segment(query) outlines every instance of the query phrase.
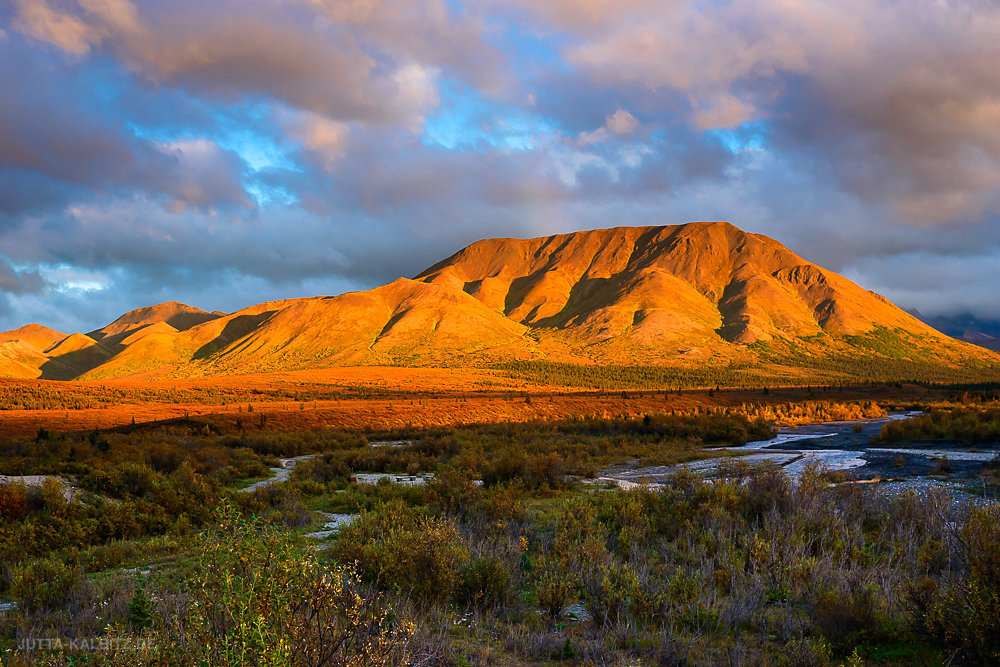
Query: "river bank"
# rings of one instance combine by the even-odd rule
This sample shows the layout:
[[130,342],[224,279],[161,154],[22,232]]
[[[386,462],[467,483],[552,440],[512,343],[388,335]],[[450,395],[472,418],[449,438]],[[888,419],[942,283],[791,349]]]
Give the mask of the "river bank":
[[810,467],[844,474],[843,481],[871,483],[894,495],[911,489],[922,495],[937,487],[951,494],[956,502],[994,500],[997,494],[984,480],[1000,453],[1000,443],[974,447],[936,443],[894,443],[890,448],[872,444],[887,423],[917,416],[920,412],[890,414],[881,418],[818,423],[780,429],[773,439],[748,443],[742,446],[717,450],[720,456],[669,466],[640,466],[635,462],[611,467],[596,474],[597,481],[627,488],[642,486],[654,489],[667,482],[670,476],[684,470],[712,478],[719,474],[720,465],[737,459],[747,465],[769,464],[780,467],[794,482]]

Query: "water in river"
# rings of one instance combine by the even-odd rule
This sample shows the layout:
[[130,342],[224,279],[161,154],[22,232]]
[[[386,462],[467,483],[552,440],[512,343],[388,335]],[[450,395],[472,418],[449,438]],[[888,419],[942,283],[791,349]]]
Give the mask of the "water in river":
[[[782,429],[771,440],[751,442],[728,451],[742,453],[741,460],[753,464],[768,462],[780,467],[794,480],[812,463],[829,470],[850,470],[866,479],[908,476],[915,479],[928,474],[941,457],[947,456],[952,465],[980,465],[994,457],[995,451],[972,452],[959,448],[879,448],[870,444],[887,422],[914,417],[918,412],[892,414],[882,418],[812,424]],[[663,483],[669,475],[684,469],[711,476],[725,456],[676,465],[651,467],[619,466],[600,473],[599,480],[626,486]]]
[[769,440],[746,443],[741,449],[781,449],[791,443],[795,443],[795,449],[808,448],[822,448],[826,449],[847,448],[855,449],[866,446],[872,438],[878,435],[885,424],[891,421],[905,419],[920,414],[920,412],[909,412],[905,413],[894,413],[882,418],[820,423],[804,425],[793,428],[781,428],[776,437]]
[[775,437],[769,440],[751,442],[737,449],[780,451],[794,452],[799,456],[782,464],[787,474],[796,478],[809,464],[818,464],[830,470],[845,470],[863,467],[868,463],[865,454],[868,450],[868,443],[879,434],[883,426],[890,421],[909,418],[920,412],[894,413],[882,418],[811,424],[797,427],[781,429]]

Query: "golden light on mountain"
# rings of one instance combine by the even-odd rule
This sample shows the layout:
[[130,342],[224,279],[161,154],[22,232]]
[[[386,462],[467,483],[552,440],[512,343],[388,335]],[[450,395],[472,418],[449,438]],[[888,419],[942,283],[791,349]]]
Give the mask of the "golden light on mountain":
[[177,377],[324,368],[349,365],[470,366],[520,361],[631,365],[781,368],[791,375],[804,368],[849,376],[852,367],[882,360],[955,368],[997,365],[1000,357],[943,335],[878,295],[800,257],[767,236],[746,233],[726,222],[710,222],[656,227],[623,227],[527,239],[488,239],[470,245],[419,274],[368,291],[264,303],[230,314],[210,313],[174,302],[135,310],[90,335],[73,334],[42,350],[36,343],[52,341],[58,333],[34,325],[0,335],[2,370],[7,376],[56,378]]

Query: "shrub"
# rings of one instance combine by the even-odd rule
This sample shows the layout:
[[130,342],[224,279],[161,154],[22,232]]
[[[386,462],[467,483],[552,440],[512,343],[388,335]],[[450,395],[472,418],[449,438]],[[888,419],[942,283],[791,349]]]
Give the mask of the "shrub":
[[603,568],[596,594],[588,596],[588,607],[595,617],[608,624],[617,624],[625,619],[631,610],[636,606],[639,596],[639,578],[631,567],[626,563],[614,562]]
[[864,586],[853,586],[847,591],[825,591],[818,596],[813,606],[812,615],[815,626],[821,635],[830,642],[835,649],[846,653],[860,639],[862,634],[870,635],[878,631],[879,627],[876,605],[877,592],[872,584]]
[[1000,633],[1000,508],[994,505],[983,508],[971,509],[959,532],[969,569],[969,577],[953,582],[942,584],[926,577],[908,588],[907,599],[920,629],[937,640],[956,649],[969,662],[979,664],[994,664],[1000,661],[1000,643],[996,640]]
[[482,494],[465,472],[451,465],[441,467],[428,486],[427,503],[445,513],[458,516],[471,513],[476,507],[480,501]]
[[125,462],[117,466],[108,468],[91,470],[81,481],[83,487],[93,492],[111,495],[118,498],[137,497],[143,497],[152,489],[156,473],[146,465],[129,462]]
[[479,511],[486,517],[497,522],[504,523],[521,520],[526,516],[523,502],[524,492],[523,487],[516,483],[507,483],[492,487],[484,492]]
[[469,552],[454,523],[450,520],[423,516],[399,500],[394,500],[362,515],[349,526],[343,529],[335,547],[337,556],[342,560],[358,564],[371,579],[397,590],[408,592],[417,599],[444,602],[453,598],[460,579],[461,567],[469,558]]
[[483,471],[482,476],[484,485],[490,487],[500,483],[513,481],[519,479],[523,480],[529,477],[529,463],[523,450],[509,448],[504,450],[489,463]]
[[191,602],[185,611],[171,622],[160,621],[153,633],[157,664],[387,665],[405,661],[401,645],[413,628],[408,622],[394,620],[390,610],[380,606],[376,598],[359,589],[358,580],[350,568],[325,566],[317,561],[314,552],[303,549],[290,533],[241,516],[225,504],[219,511],[219,527],[200,536],[196,573],[187,583]]
[[49,558],[35,561],[14,568],[12,575],[11,593],[27,611],[51,610],[63,606],[68,600],[72,592],[83,583],[82,571],[77,567],[69,565],[57,559]]
[[140,632],[152,626],[154,609],[150,600],[142,586],[137,586],[128,604],[126,618],[129,624],[132,629]]
[[824,667],[833,664],[832,652],[827,642],[821,638],[813,639],[803,639],[791,640],[784,649],[784,656],[789,666],[796,667]]
[[758,518],[774,509],[784,511],[789,507],[792,499],[791,484],[786,474],[778,466],[764,464],[755,468],[749,474],[745,491],[745,510],[748,518]]
[[9,520],[17,520],[24,516],[27,510],[27,500],[26,487],[22,484],[6,484],[0,487],[0,517]]
[[593,505],[585,498],[574,498],[567,502],[557,520],[553,543],[553,551],[557,557],[569,560],[575,559],[575,550],[599,530],[596,511]]
[[577,578],[557,559],[550,556],[542,559],[535,570],[535,578],[533,588],[535,601],[542,610],[548,613],[551,620],[557,618],[563,609],[575,600],[577,585]]
[[511,565],[495,555],[489,554],[478,554],[470,559],[462,570],[461,595],[464,602],[482,607],[504,604],[511,596],[513,592],[513,586],[511,578]]

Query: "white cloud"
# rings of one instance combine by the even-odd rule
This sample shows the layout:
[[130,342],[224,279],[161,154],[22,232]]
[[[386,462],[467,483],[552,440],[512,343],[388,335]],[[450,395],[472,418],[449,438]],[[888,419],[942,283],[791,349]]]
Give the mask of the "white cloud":
[[639,122],[631,113],[626,110],[620,108],[607,117],[604,124],[599,128],[591,132],[582,132],[577,139],[578,145],[583,146],[590,144],[606,142],[622,135],[628,135],[634,133],[639,127]]
[[342,157],[350,129],[348,124],[326,118],[315,113],[290,110],[282,114],[284,131],[299,142],[306,151],[316,156],[321,165],[328,171],[332,171],[337,160]]
[[16,0],[18,13],[15,26],[18,30],[35,38],[52,44],[63,50],[76,55],[83,55],[89,52],[92,46],[99,38],[97,32],[89,25],[78,17],[55,10],[44,0]]

